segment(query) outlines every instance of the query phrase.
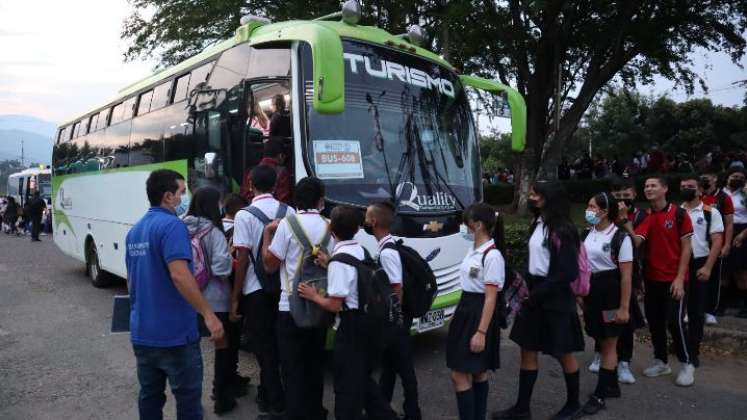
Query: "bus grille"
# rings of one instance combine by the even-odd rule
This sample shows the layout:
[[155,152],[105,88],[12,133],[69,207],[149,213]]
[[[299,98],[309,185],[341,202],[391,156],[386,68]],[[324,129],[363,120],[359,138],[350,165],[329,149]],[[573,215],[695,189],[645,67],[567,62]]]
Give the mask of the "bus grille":
[[461,262],[457,263],[458,264],[433,271],[436,277],[439,290],[438,291],[438,296],[442,296],[451,293],[460,289],[460,275],[459,273]]

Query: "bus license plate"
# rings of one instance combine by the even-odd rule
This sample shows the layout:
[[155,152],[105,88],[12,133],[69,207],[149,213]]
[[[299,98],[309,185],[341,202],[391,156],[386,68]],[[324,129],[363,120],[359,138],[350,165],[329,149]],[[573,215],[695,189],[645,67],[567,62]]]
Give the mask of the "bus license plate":
[[445,309],[436,309],[428,312],[420,318],[417,328],[418,332],[423,332],[435,329],[443,326],[445,322]]

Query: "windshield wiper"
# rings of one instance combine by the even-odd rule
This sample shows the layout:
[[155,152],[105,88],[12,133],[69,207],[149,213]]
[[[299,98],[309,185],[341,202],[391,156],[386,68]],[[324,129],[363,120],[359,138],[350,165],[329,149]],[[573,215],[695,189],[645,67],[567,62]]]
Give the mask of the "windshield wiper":
[[[369,112],[373,111],[373,118],[376,131],[375,138],[375,146],[381,153],[383,157],[384,165],[390,190],[391,200],[395,201],[395,196],[396,192],[392,180],[385,149],[384,146],[384,140],[381,127],[378,105],[374,103],[370,93],[366,93],[366,100],[369,104]],[[380,98],[386,94],[386,91],[382,91],[378,98]]]
[[[435,163],[432,151],[430,151],[431,156],[430,163],[428,161],[425,157],[425,152],[423,147],[422,140],[416,127],[413,127],[413,132],[416,133],[417,138],[415,140],[417,147],[418,158],[425,183],[430,195],[432,195],[432,179],[431,175],[435,175],[438,181],[437,185],[442,192],[445,186],[463,212],[466,208],[448,182],[438,169]],[[432,167],[433,173],[428,170],[428,166]]]

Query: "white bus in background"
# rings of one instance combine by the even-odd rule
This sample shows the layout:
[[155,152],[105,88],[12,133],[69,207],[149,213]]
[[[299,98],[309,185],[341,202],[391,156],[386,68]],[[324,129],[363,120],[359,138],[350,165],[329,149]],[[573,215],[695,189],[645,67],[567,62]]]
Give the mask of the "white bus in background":
[[40,191],[41,196],[48,204],[51,203],[52,188],[51,179],[51,170],[47,167],[29,168],[19,172],[9,175],[7,186],[7,195],[14,197],[15,201],[22,207],[32,198],[35,191]]
[[[524,103],[517,91],[494,81],[458,74],[455,68],[436,54],[417,45],[423,34],[415,27],[405,36],[392,35],[377,27],[357,25],[355,1],[346,2],[342,13],[315,20],[272,23],[260,18],[246,17],[233,37],[196,56],[121,90],[115,98],[59,126],[53,153],[54,241],[63,252],[85,263],[94,286],[106,286],[109,272],[125,278],[125,237],[131,226],[149,209],[144,183],[151,171],[165,167],[185,176],[190,191],[207,184],[225,193],[240,191],[247,172],[262,159],[263,141],[273,138],[284,142],[292,183],[306,176],[317,176],[326,186],[327,211],[337,205],[350,205],[363,211],[373,200],[393,200],[397,213],[393,234],[428,258],[440,287],[431,312],[414,323],[419,332],[443,326],[452,316],[461,294],[458,269],[471,244],[460,233],[462,209],[482,199],[481,171],[477,135],[465,87],[505,94],[512,108],[513,150],[523,150],[526,120]],[[259,113],[279,112],[286,126],[269,134],[255,125]],[[361,231],[357,239],[371,251],[375,251],[375,240]],[[286,110],[274,109],[275,102],[286,102]]]

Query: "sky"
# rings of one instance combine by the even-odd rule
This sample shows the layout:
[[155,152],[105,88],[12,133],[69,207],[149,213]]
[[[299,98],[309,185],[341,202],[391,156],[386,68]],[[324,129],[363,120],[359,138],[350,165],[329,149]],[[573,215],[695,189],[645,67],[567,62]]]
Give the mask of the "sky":
[[[57,123],[64,122],[100,105],[115,95],[119,89],[150,74],[156,63],[151,60],[123,63],[123,54],[127,47],[127,41],[120,39],[122,24],[131,11],[131,7],[126,0],[72,0],[68,1],[38,0],[0,0],[0,114],[21,114],[34,116]],[[731,85],[734,81],[747,79],[747,72],[732,63],[726,54],[697,52],[692,55],[696,71],[705,75],[711,89],[707,96],[717,103],[727,105],[742,105],[746,88]],[[672,83],[659,78],[653,87],[641,87],[642,93],[667,94],[674,100],[683,101],[689,98],[683,90],[673,90]],[[499,122],[498,126],[504,130],[509,124]],[[702,97],[704,93],[698,90],[693,97]],[[741,63],[747,67],[747,57]]]

